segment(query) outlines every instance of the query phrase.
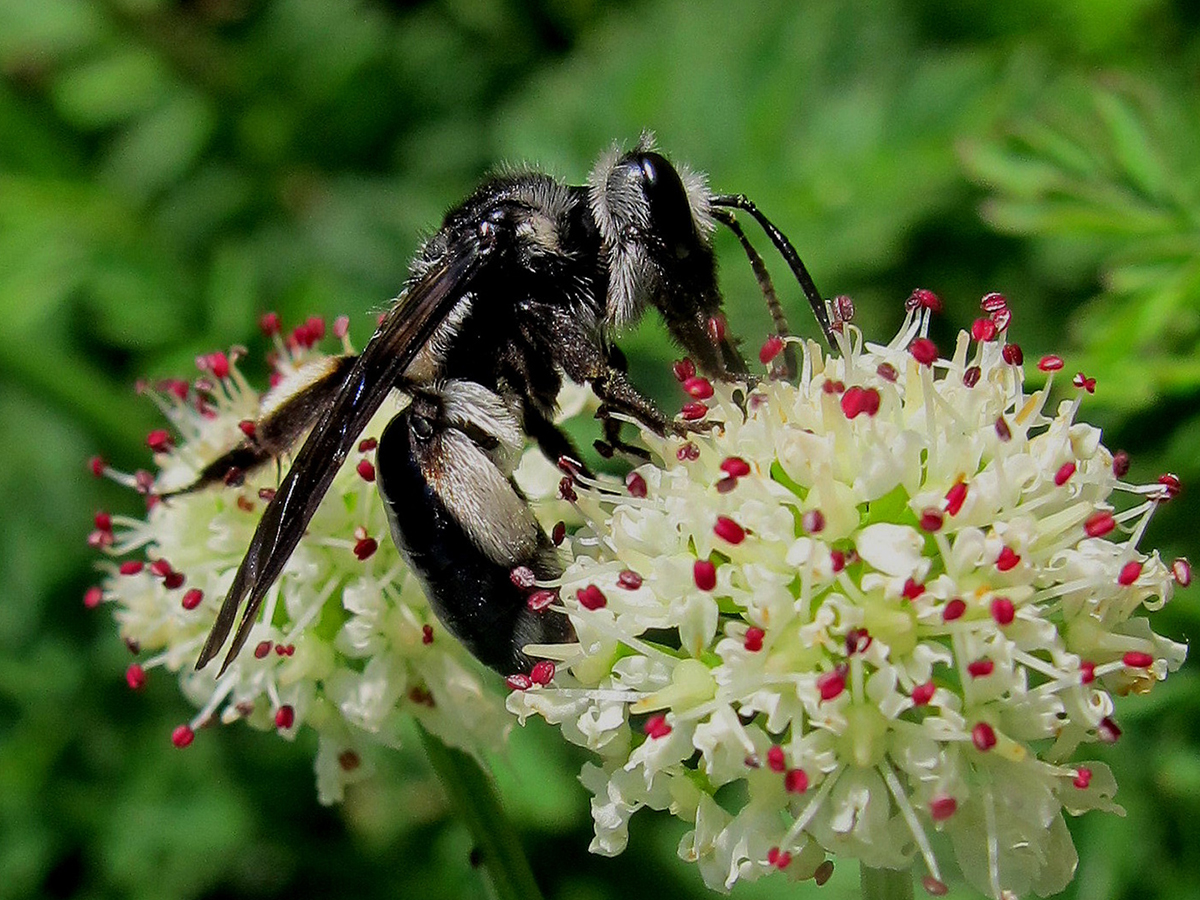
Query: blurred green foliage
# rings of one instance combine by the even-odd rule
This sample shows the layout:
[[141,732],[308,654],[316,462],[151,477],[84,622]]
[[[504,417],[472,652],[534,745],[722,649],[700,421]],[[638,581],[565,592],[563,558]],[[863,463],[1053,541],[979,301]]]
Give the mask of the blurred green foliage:
[[[909,289],[927,285],[947,300],[941,339],[972,320],[979,296],[992,289],[1008,294],[1027,357],[1054,350],[1101,381],[1085,408],[1113,446],[1131,450],[1141,481],[1169,468],[1200,482],[1200,79],[1200,12],[1184,0],[893,0],[722,2],[712,0],[351,2],[347,0],[0,0],[0,480],[0,897],[201,898],[477,896],[483,888],[414,739],[339,809],[316,805],[309,747],[234,727],[207,734],[184,753],[169,746],[170,727],[191,713],[165,678],[134,696],[123,686],[124,652],[106,615],[81,608],[92,556],[83,541],[96,508],[130,510],[131,498],[86,474],[85,459],[100,450],[125,469],[145,465],[153,410],[131,392],[135,379],[188,373],[198,352],[254,341],[257,313],[274,308],[292,323],[312,313],[349,313],[359,342],[401,282],[419,237],[492,166],[526,160],[577,182],[610,142],[653,128],[669,155],[710,172],[715,187],[749,193],[789,232],[825,292],[852,294],[869,333],[889,336]],[[1149,698],[1118,709],[1126,736],[1103,754],[1117,774],[1128,819],[1092,816],[1073,824],[1082,862],[1070,898],[1186,898],[1200,895],[1200,847],[1191,828],[1200,811],[1200,682],[1192,663]],[[580,761],[545,729],[521,731],[497,772],[547,897],[598,900],[653,889],[661,899],[702,895],[699,876],[673,856],[680,829],[664,819],[635,821],[629,852],[615,861],[590,857],[586,795],[573,779]],[[734,242],[720,238],[733,327],[754,344],[766,325]],[[1187,491],[1156,518],[1149,537],[1168,556],[1196,552],[1197,499]],[[639,381],[667,393],[669,348],[653,322],[623,340]],[[1159,620],[1174,638],[1196,633],[1197,601],[1184,592]],[[799,889],[773,878],[734,890],[738,898],[794,897]],[[821,896],[854,896],[854,867],[841,865]],[[794,324],[810,327],[794,295]]]

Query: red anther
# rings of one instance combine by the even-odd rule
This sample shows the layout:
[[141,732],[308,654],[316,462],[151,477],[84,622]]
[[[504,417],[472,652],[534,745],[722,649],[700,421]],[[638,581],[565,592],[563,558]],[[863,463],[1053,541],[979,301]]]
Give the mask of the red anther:
[[986,752],[994,747],[997,742],[997,738],[994,730],[992,726],[985,722],[979,722],[972,729],[971,735],[973,744],[978,750]]
[[768,850],[767,859],[768,864],[780,870],[786,869],[792,860],[790,852],[782,850],[777,847],[773,847]]
[[87,540],[88,545],[95,549],[100,549],[111,546],[115,539],[112,530],[102,530],[96,529],[89,533]]
[[772,745],[767,752],[767,762],[768,768],[777,773],[783,773],[786,769],[786,764],[785,753],[782,747],[778,745]]
[[882,379],[890,383],[894,383],[898,380],[899,374],[895,366],[888,362],[883,362],[878,365],[876,371],[877,375]]
[[505,677],[505,684],[513,691],[528,691],[533,685],[533,681],[529,676],[522,673],[515,673]]
[[280,318],[277,312],[269,311],[262,314],[259,319],[259,328],[264,335],[269,337],[279,333],[281,325]]
[[130,576],[139,574],[143,571],[144,565],[143,561],[133,560],[128,560],[121,563],[118,570],[121,575]]
[[939,796],[932,799],[929,804],[929,810],[931,817],[935,821],[944,821],[953,815],[957,809],[957,802],[955,798],[947,796]]
[[737,486],[739,481],[736,477],[723,476],[716,482],[715,487],[719,494],[727,494],[733,491]]
[[1020,346],[1014,343],[1006,343],[1002,349],[1002,358],[1007,364],[1020,367],[1023,363],[1023,352]]
[[823,381],[821,387],[823,393],[831,395],[834,394],[841,393],[845,390],[845,386],[841,381],[826,379],[828,380]]
[[200,589],[192,588],[185,592],[181,599],[181,605],[184,610],[192,610],[199,606],[203,599],[203,593]]
[[126,681],[129,688],[136,691],[141,689],[145,686],[146,680],[146,674],[144,669],[140,664],[134,663],[127,668],[125,675]]
[[271,641],[267,640],[262,640],[254,648],[253,654],[256,659],[264,659],[269,655],[272,645]]
[[97,511],[94,517],[94,523],[96,528],[101,531],[112,532],[112,521],[111,514],[106,511]]
[[991,314],[991,320],[995,325],[998,332],[1003,332],[1010,326],[1012,317],[1012,312],[1010,308],[1006,308]]
[[696,560],[693,565],[693,574],[694,582],[699,589],[705,591],[710,591],[714,589],[716,585],[716,573],[714,564],[707,560]]
[[958,481],[948,490],[945,496],[946,505],[945,510],[950,516],[954,516],[958,514],[964,503],[968,493],[968,487],[966,483],[962,481]]
[[312,316],[303,324],[311,339],[310,347],[324,337],[326,328],[324,319],[318,316]]
[[257,428],[256,421],[249,419],[244,419],[238,422],[239,430],[248,438],[253,439],[255,436]]
[[171,741],[176,748],[186,748],[194,741],[195,733],[189,725],[184,724],[177,727],[173,730],[171,737]]
[[852,298],[845,294],[837,295],[832,299],[831,304],[833,315],[837,323],[845,323],[851,321],[855,314],[855,307]]
[[1072,382],[1075,387],[1086,390],[1087,393],[1092,394],[1095,392],[1096,382],[1095,378],[1085,376],[1081,371],[1073,377]]
[[994,670],[994,661],[987,658],[981,658],[983,659],[975,660],[968,664],[967,669],[968,673],[973,677],[985,677],[990,675]]
[[566,537],[566,529],[565,522],[559,521],[554,526],[552,530],[552,541],[555,546],[561,546]]
[[1129,455],[1126,451],[1120,450],[1113,455],[1112,464],[1112,471],[1117,478],[1122,478],[1127,474],[1130,466],[1130,459]]
[[1116,522],[1111,512],[1107,511],[1096,512],[1086,520],[1084,524],[1085,533],[1090,537],[1095,538],[1102,537],[1112,532],[1116,526]]
[[422,645],[431,645],[434,641],[434,631],[432,625],[428,624],[424,624],[422,627]]
[[263,501],[269,503],[273,500],[276,492],[273,488],[264,487],[259,489],[257,493],[258,498]]
[[688,441],[679,448],[676,452],[677,459],[680,461],[695,461],[700,455],[698,446],[694,442]]
[[1009,441],[1012,436],[1011,429],[1003,416],[999,416],[995,423],[995,431],[1000,441],[1005,442]]
[[934,532],[938,531],[942,528],[944,520],[941,510],[931,507],[924,509],[919,518],[919,527],[926,532]]
[[863,388],[859,386],[852,386],[846,390],[841,399],[840,404],[843,412],[848,419],[854,419],[860,414],[865,414],[870,418],[878,412],[881,400],[879,392],[873,388]]
[[378,550],[378,543],[373,537],[367,537],[357,540],[352,551],[358,560],[364,561],[372,556]]
[[857,653],[864,653],[874,641],[868,630],[864,628],[851,628],[847,633],[845,637],[845,648],[847,655],[853,655]]
[[560,499],[573,503],[577,500],[577,494],[574,488],[574,482],[572,476],[564,476],[559,483],[558,495]]
[[629,569],[624,569],[618,576],[617,582],[619,586],[627,590],[635,590],[641,587],[643,583],[643,579],[641,575],[634,571]]
[[366,482],[374,482],[376,478],[376,474],[375,467],[369,459],[362,459],[357,463],[356,470],[359,476]]
[[1097,736],[1100,741],[1108,744],[1115,743],[1120,737],[1123,732],[1111,717],[1104,717],[1097,727]]
[[989,318],[978,318],[973,322],[971,330],[972,338],[978,342],[988,342],[995,339],[997,331],[995,323]]
[[1004,597],[994,597],[990,605],[990,610],[991,616],[996,623],[1002,626],[1008,625],[1012,623],[1015,617],[1015,607],[1011,599]]
[[368,437],[360,441],[357,448],[359,453],[366,453],[374,450],[377,448],[378,442],[376,438],[372,437]]
[[232,465],[224,474],[222,479],[224,484],[229,487],[236,487],[243,484],[245,473],[241,468]]
[[278,371],[273,371],[269,373],[268,382],[270,388],[275,388],[282,382],[284,377],[283,374]]
[[723,540],[734,545],[740,544],[745,539],[746,533],[744,528],[731,518],[723,516],[718,516],[713,528],[714,533]]
[[510,582],[516,587],[523,590],[528,590],[534,587],[536,580],[536,575],[528,566],[520,565],[512,568],[509,574]]
[[942,617],[944,622],[954,621],[962,617],[966,610],[966,603],[961,597],[954,597],[943,606]]
[[338,755],[337,760],[340,768],[344,771],[348,772],[356,770],[361,764],[361,759],[355,751],[348,749],[343,751]]
[[1139,651],[1129,651],[1123,655],[1122,660],[1124,665],[1131,668],[1149,668],[1154,662],[1154,658],[1151,654]]
[[980,366],[971,366],[964,370],[962,378],[963,384],[968,388],[973,388],[980,380],[982,372]]
[[846,688],[846,673],[841,666],[833,670],[822,674],[816,679],[816,685],[823,701],[827,701],[837,698]]
[[646,721],[643,727],[644,733],[651,739],[659,739],[666,736],[671,733],[672,729],[670,725],[666,720],[665,715],[660,714],[651,717]]
[[936,346],[933,341],[927,338],[918,338],[912,342],[909,348],[911,354],[918,363],[925,366],[930,366],[938,357],[938,351]]
[[996,292],[990,292],[981,299],[980,306],[982,310],[990,314],[997,312],[1007,307],[1007,299],[1003,294]]
[[831,568],[834,574],[841,572],[845,568],[846,562],[846,556],[843,551],[834,549],[830,553]]
[[146,443],[151,450],[156,453],[164,453],[169,451],[173,445],[173,438],[167,430],[163,429],[157,429],[150,432],[146,438]]
[[636,472],[632,471],[627,474],[625,481],[627,490],[630,496],[637,498],[643,498],[647,496],[647,484],[644,477]]
[[911,310],[919,308],[928,309],[935,313],[940,313],[942,310],[942,302],[938,296],[931,291],[926,289],[914,289],[906,301],[906,308]]
[[925,591],[925,587],[923,583],[917,582],[913,577],[908,577],[902,589],[902,597],[907,600],[911,601],[921,596]]
[[1037,365],[1039,370],[1046,373],[1061,370],[1065,364],[1063,359],[1056,355],[1046,355],[1041,358]]
[[1177,584],[1182,587],[1188,587],[1192,579],[1192,574],[1190,564],[1188,560],[1184,558],[1176,558],[1171,565],[1172,574]]
[[931,700],[936,690],[935,683],[931,680],[922,684],[915,685],[912,690],[910,696],[915,706],[922,706],[928,704]]
[[335,318],[332,328],[334,336],[340,339],[344,338],[348,335],[349,329],[349,316],[342,315]]
[[168,379],[161,383],[161,388],[167,393],[182,401],[187,399],[190,388],[189,383],[181,379]]
[[1065,462],[1056,472],[1054,478],[1055,485],[1060,487],[1066,483],[1075,473],[1077,469],[1075,462]]
[[164,577],[172,572],[172,568],[169,562],[164,559],[158,559],[151,562],[149,566],[149,570],[151,574],[157,577]]
[[802,514],[801,524],[805,533],[812,534],[818,534],[822,532],[826,525],[826,520],[824,515],[820,509],[811,509]]
[[1081,766],[1077,770],[1072,782],[1075,787],[1082,790],[1088,788],[1093,774],[1090,768]]
[[286,730],[293,727],[295,720],[294,708],[290,705],[282,705],[275,712],[274,720],[276,728],[280,730]]
[[806,792],[809,786],[809,780],[805,770],[798,768],[794,768],[789,770],[785,773],[784,780],[785,791],[791,793],[802,793]]
[[1080,661],[1080,680],[1081,684],[1089,684],[1093,682],[1095,678],[1095,663],[1087,660]]
[[589,584],[587,587],[577,590],[576,595],[578,601],[581,606],[588,610],[595,610],[605,607],[607,603],[607,598],[599,588],[593,584]]
[[732,456],[724,459],[720,464],[719,468],[728,475],[734,478],[745,477],[751,473],[751,467],[743,458]]
[[1163,488],[1157,499],[1164,501],[1171,500],[1178,496],[1182,489],[1182,483],[1178,476],[1173,473],[1165,473],[1158,478],[1158,482]]
[[532,668],[530,672],[530,679],[536,684],[544,686],[548,685],[554,678],[556,670],[555,664],[549,660],[539,660]]
[[709,335],[714,343],[721,343],[726,339],[727,325],[726,320],[723,314],[718,314],[709,318],[707,325]]
[[944,896],[948,894],[949,890],[948,885],[932,875],[925,875],[922,880],[922,885],[925,891],[931,896]]
[[97,455],[90,458],[88,464],[89,469],[93,475],[98,478],[103,476],[107,465],[104,459],[101,456]]
[[1021,562],[1021,556],[1016,553],[1011,547],[1003,546],[1000,552],[996,564],[996,568],[1002,572],[1006,572],[1016,567]]
[[782,351],[784,344],[782,338],[776,335],[772,335],[766,339],[759,351],[759,356],[760,362],[764,365],[768,364]]
[[92,609],[96,608],[103,600],[103,590],[98,586],[92,586],[87,589],[84,594],[83,601],[85,608]]
[[435,708],[436,704],[435,700],[431,692],[425,687],[420,685],[416,685],[409,690],[407,695],[409,700],[415,704],[425,706],[429,708]]
[[1142,571],[1143,566],[1141,562],[1135,560],[1131,560],[1123,565],[1118,576],[1118,584],[1122,586],[1130,586],[1136,582]]
[[714,392],[712,384],[707,379],[702,376],[695,376],[686,380],[683,384],[684,391],[692,397],[698,400],[703,400],[712,397]]
[[756,626],[752,626],[747,629],[743,643],[744,649],[750,652],[758,652],[762,649],[765,632],[763,629]]
[[696,369],[694,364],[689,358],[685,357],[674,362],[672,366],[673,374],[679,382],[683,383],[696,376]]
[[163,578],[164,587],[168,590],[174,590],[182,587],[186,580],[185,574],[177,571],[169,571]]
[[697,401],[690,401],[681,407],[681,415],[684,420],[693,421],[703,418],[708,412],[708,408],[704,403]]
[[206,364],[205,368],[215,377],[220,380],[227,378],[230,372],[230,364],[229,359],[225,353],[220,351],[216,351],[206,356],[205,359]]

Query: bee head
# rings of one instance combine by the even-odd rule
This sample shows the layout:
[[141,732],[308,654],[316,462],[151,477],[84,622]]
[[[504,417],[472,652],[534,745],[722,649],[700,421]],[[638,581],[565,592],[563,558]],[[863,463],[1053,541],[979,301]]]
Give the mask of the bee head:
[[602,251],[609,270],[608,323],[617,327],[638,319],[648,303],[663,308],[665,297],[715,292],[715,273],[710,242],[714,224],[710,211],[706,178],[683,167],[677,168],[653,148],[653,138],[645,134],[634,149],[626,153],[615,147],[598,164],[589,178],[589,195],[592,213],[601,236]]

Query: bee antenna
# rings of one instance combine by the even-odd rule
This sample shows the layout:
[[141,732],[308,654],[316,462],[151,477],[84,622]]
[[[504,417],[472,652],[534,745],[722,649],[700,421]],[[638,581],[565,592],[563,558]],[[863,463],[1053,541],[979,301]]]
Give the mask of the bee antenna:
[[[738,239],[749,261],[775,326],[776,334],[781,338],[788,338],[791,334],[786,316],[777,296],[771,277],[761,256],[750,242],[733,213],[722,209],[712,211],[713,217],[731,230]],[[796,375],[796,361],[793,345],[784,343],[784,375],[789,380]]]
[[821,297],[809,273],[789,239],[743,194],[711,196],[709,202],[711,206],[732,208],[744,211],[750,215],[758,222],[788,265],[805,295],[830,346],[836,346],[836,335],[830,321],[829,314],[825,302]]

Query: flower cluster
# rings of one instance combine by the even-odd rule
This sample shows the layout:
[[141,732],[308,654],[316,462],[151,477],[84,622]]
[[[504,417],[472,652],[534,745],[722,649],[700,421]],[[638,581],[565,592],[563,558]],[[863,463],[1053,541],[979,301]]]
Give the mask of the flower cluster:
[[[1180,488],[1171,474],[1146,487],[1124,482],[1129,458],[1104,448],[1099,430],[1075,418],[1094,380],[1076,375],[1074,396],[1049,406],[1059,357],[1042,358],[1043,387],[1026,390],[1021,348],[1007,339],[1011,313],[1002,295],[984,297],[983,315],[944,358],[926,334],[936,296],[918,290],[900,333],[886,347],[863,342],[857,329],[842,321],[838,354],[801,343],[799,379],[711,385],[682,360],[676,371],[690,399],[684,416],[722,423],[712,433],[687,440],[643,436],[658,459],[631,472],[623,488],[577,478],[574,501],[588,523],[568,540],[575,554],[558,587],[580,642],[535,651],[558,660],[552,681],[516,685],[507,706],[522,719],[538,714],[599,757],[581,773],[592,798],[595,853],[621,853],[632,813],[644,807],[668,811],[692,824],[678,850],[718,890],[776,871],[824,882],[837,855],[877,868],[907,868],[920,856],[928,893],[947,892],[940,861],[952,854],[968,881],[992,898],[1058,892],[1072,877],[1077,857],[1062,815],[1115,807],[1115,781],[1104,764],[1078,760],[1080,745],[1118,740],[1113,696],[1145,692],[1183,662],[1186,648],[1154,633],[1141,611],[1159,609],[1191,575],[1186,560],[1168,564],[1136,547],[1153,510]],[[774,337],[760,355],[768,364],[783,345]]]
[[[194,717],[173,732],[175,746],[188,746],[202,725],[240,720],[291,739],[305,725],[319,733],[316,772],[321,801],[340,801],[346,784],[362,778],[370,768],[369,745],[396,743],[401,715],[411,715],[447,743],[477,754],[500,745],[511,722],[489,677],[437,623],[417,581],[407,569],[390,539],[385,512],[376,490],[374,456],[377,438],[396,406],[386,403],[342,468],[280,578],[268,593],[260,620],[242,654],[218,677],[215,666],[195,672],[195,661],[280,473],[273,463],[228,479],[237,482],[161,499],[161,495],[192,485],[202,468],[252,434],[261,407],[273,401],[251,387],[238,368],[238,353],[212,353],[197,360],[202,375],[193,382],[172,381],[146,388],[172,426],[147,435],[158,471],[123,475],[96,458],[91,464],[94,474],[112,477],[145,495],[147,510],[144,519],[99,512],[89,541],[105,553],[100,584],[86,593],[87,605],[111,604],[123,638],[138,659],[125,673],[130,687],[139,689],[157,668],[178,673],[184,694],[199,708]],[[274,341],[272,386],[285,393],[306,380],[306,366],[321,369],[327,357],[316,349],[326,330],[321,319],[311,319],[283,336],[276,316],[268,313],[261,325]],[[344,318],[332,328],[350,353]]]

